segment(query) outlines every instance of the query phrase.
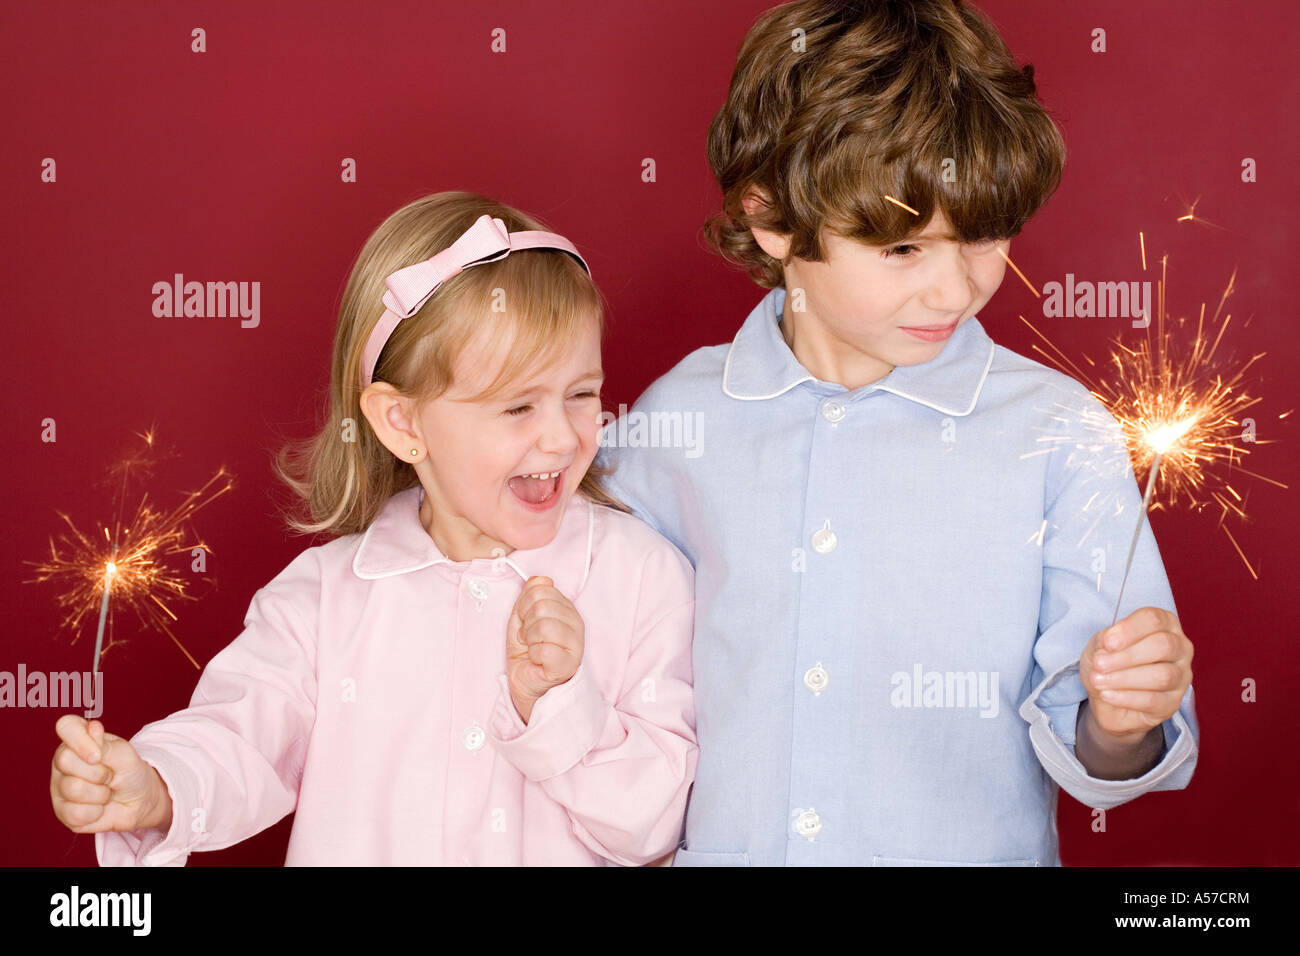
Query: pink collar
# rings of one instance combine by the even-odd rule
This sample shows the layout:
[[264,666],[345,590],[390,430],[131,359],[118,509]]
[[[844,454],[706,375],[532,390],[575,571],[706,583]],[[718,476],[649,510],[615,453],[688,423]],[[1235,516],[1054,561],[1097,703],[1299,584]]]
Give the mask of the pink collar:
[[570,498],[558,532],[552,541],[539,548],[514,551],[500,559],[482,558],[456,563],[441,552],[420,521],[419,511],[424,499],[424,486],[416,485],[393,495],[364,534],[352,563],[353,573],[365,580],[380,579],[440,565],[457,577],[469,570],[484,578],[518,576],[522,581],[536,575],[550,576],[561,593],[573,600],[581,592],[589,575],[597,507],[584,495],[576,493]]

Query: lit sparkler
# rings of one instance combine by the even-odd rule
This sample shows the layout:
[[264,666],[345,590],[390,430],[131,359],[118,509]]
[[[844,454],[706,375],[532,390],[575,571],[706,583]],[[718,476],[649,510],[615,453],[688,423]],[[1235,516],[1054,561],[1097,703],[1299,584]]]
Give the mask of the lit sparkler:
[[1151,463],[1140,515],[1128,553],[1112,620],[1112,627],[1117,621],[1125,587],[1140,534],[1148,512],[1159,471],[1161,457],[1196,425],[1196,417],[1189,417],[1175,423],[1158,426],[1149,430],[1143,437],[1145,443],[1154,453]]
[[121,461],[111,470],[123,472],[113,529],[101,524],[102,542],[99,534],[88,534],[77,528],[66,513],[58,512],[69,529],[56,540],[52,537],[48,559],[24,562],[37,568],[37,576],[29,582],[58,581],[63,585],[56,604],[65,611],[61,626],[73,631],[75,644],[85,618],[99,608],[93,671],[99,671],[101,657],[113,644],[103,645],[111,602],[121,602],[135,611],[143,626],[165,633],[197,669],[202,668],[173,632],[170,624],[178,619],[169,606],[174,601],[196,599],[189,592],[190,581],[165,563],[165,557],[200,549],[210,554],[211,549],[200,540],[188,543],[186,529],[195,513],[234,486],[234,478],[222,467],[201,488],[187,494],[178,506],[166,512],[152,506],[147,492],[142,494],[133,517],[123,523],[122,516],[127,490],[127,480],[133,471],[147,473],[152,468],[153,431],[141,435],[149,450]]
[[[1183,344],[1186,319],[1166,323],[1165,299],[1168,257],[1163,258],[1155,321],[1147,324],[1146,338],[1133,348],[1117,339],[1102,368],[1085,356],[1081,361],[1095,370],[1091,375],[1021,316],[1043,343],[1032,348],[1055,366],[1080,380],[1110,413],[1122,430],[1124,455],[1137,473],[1147,472],[1142,509],[1128,554],[1115,610],[1116,620],[1140,533],[1160,477],[1170,505],[1184,499],[1196,511],[1215,504],[1220,510],[1219,524],[1253,577],[1259,577],[1224,522],[1229,514],[1245,520],[1244,497],[1232,486],[1234,472],[1284,488],[1288,486],[1243,467],[1242,460],[1251,452],[1246,444],[1266,444],[1243,426],[1244,413],[1261,400],[1249,393],[1248,371],[1264,352],[1239,362],[1218,355],[1231,315],[1220,316],[1234,285],[1234,272],[1207,327],[1204,302],[1190,344]],[[1084,413],[1085,427],[1100,433],[1114,431],[1109,422],[1091,421]],[[1078,443],[1077,447],[1099,453],[1105,443]],[[1138,234],[1145,269],[1145,236]],[[1048,441],[1078,441],[1057,436]]]

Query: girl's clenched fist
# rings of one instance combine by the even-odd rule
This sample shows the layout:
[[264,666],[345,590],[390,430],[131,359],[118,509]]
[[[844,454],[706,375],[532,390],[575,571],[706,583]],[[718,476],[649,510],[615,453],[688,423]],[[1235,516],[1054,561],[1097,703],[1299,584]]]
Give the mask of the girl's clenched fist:
[[584,624],[575,606],[556,588],[549,577],[534,576],[527,580],[513,610],[507,629],[507,675],[513,703],[526,724],[537,700],[552,687],[565,683],[575,674],[582,659],[584,647]]

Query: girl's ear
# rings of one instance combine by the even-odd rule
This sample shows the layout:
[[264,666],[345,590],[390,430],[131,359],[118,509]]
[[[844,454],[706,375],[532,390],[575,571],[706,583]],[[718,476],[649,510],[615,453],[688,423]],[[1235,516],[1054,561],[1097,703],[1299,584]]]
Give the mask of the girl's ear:
[[412,447],[421,447],[423,440],[414,427],[409,409],[410,401],[398,393],[390,383],[376,382],[365,388],[360,397],[361,411],[380,441],[401,460],[410,461],[409,452]]

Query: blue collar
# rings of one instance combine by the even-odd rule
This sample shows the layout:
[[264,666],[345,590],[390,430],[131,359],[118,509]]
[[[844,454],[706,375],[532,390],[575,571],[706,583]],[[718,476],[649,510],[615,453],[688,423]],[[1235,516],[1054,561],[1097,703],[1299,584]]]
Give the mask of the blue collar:
[[[879,381],[855,391],[864,395],[872,391],[886,391],[950,415],[963,416],[973,411],[992,362],[995,346],[974,316],[961,324],[937,358],[921,365],[897,367]],[[781,287],[772,289],[756,306],[738,332],[729,349],[723,373],[723,392],[738,400],[762,400],[776,397],[805,381],[819,381],[799,363],[782,336],[778,323],[786,293]]]

